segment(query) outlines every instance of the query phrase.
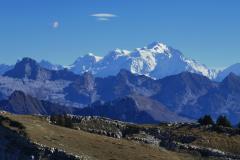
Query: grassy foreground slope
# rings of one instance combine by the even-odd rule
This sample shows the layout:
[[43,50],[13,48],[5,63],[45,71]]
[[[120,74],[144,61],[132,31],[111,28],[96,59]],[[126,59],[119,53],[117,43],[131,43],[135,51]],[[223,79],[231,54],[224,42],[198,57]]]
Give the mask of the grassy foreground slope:
[[95,159],[106,160],[143,160],[187,160],[198,159],[190,155],[177,153],[165,150],[166,149],[159,149],[149,146],[126,140],[120,139],[121,140],[108,137],[92,134],[85,132],[66,128],[49,124],[44,118],[36,116],[15,115],[9,114],[3,114],[13,120],[22,123],[26,127],[25,131],[27,135],[32,141],[51,147],[53,147],[65,150],[66,152],[78,155],[87,155]]
[[182,135],[186,135],[190,136],[197,137],[196,140],[191,143],[191,144],[199,146],[206,147],[214,149],[217,149],[226,152],[238,155],[240,155],[240,134],[231,134],[233,135],[226,133],[220,133],[216,131],[208,129],[196,127],[189,126],[173,127],[166,127],[160,126],[161,130],[168,130],[175,135],[181,136]]

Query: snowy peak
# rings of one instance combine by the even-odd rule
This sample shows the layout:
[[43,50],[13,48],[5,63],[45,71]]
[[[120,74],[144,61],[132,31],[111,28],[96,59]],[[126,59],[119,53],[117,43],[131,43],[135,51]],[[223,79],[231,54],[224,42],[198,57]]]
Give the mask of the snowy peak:
[[74,63],[73,65],[78,63],[82,63],[82,61],[87,61],[93,63],[95,63],[101,60],[103,58],[99,56],[95,56],[93,53],[89,53],[83,56],[80,56]]
[[169,57],[173,56],[171,54],[171,48],[164,44],[159,42],[154,42],[142,48],[137,48],[130,54],[133,56],[160,56],[158,55],[163,56]]
[[97,56],[92,53],[89,53],[84,56],[84,58],[88,59],[86,58],[91,59],[92,59],[96,62],[98,62],[104,57]]
[[97,56],[93,55],[95,54],[89,53],[83,56],[80,56],[73,64],[67,67],[68,68],[73,72],[79,74],[83,74],[85,72],[89,72],[89,71],[93,73],[94,73],[93,68],[94,70],[94,65],[103,59],[101,58],[103,57]]
[[122,50],[117,48],[117,49],[114,50],[109,52],[104,58],[106,59],[110,58],[111,59],[115,59],[115,60],[119,58],[120,57],[124,57],[129,56],[130,51],[126,50]]
[[169,47],[168,49],[167,45],[164,44],[159,42],[154,42],[150,44],[146,47],[144,47],[154,52],[160,53],[164,53],[169,51]]
[[[186,57],[178,50],[168,46],[166,44],[159,42],[154,42],[141,48],[137,48],[132,51],[121,49],[116,49],[110,52],[103,57],[97,56],[91,53],[81,56],[71,65],[65,67],[68,69],[76,74],[82,74],[86,72],[91,72],[94,76],[101,77],[105,77],[115,75],[117,75],[121,69],[127,70],[135,74],[144,75],[148,76],[152,78],[157,79],[172,75],[175,75],[185,71],[198,74],[203,75],[211,79],[215,79],[218,73],[214,70],[209,69],[205,66],[192,59]],[[37,64],[42,67],[49,70],[62,70],[64,67],[62,66],[53,64],[47,61],[42,60]],[[222,79],[227,76],[231,72],[240,75],[240,64],[236,64],[235,66],[232,66],[227,70],[219,74],[218,78]],[[0,73],[9,69],[0,65]],[[30,61],[30,59],[26,58],[22,61]],[[2,67],[4,71],[1,71]]]
[[82,57],[85,59],[90,59],[96,62],[100,61],[102,58],[102,57],[94,55],[93,53],[89,53],[84,56]]
[[215,72],[209,69],[205,66],[193,60],[186,57],[179,51],[170,47],[165,44],[158,42],[154,42],[142,48],[138,48],[132,51],[124,50],[120,49],[116,49],[110,52],[104,57],[97,57],[92,54],[87,55],[79,58],[70,68],[73,72],[77,74],[81,74],[90,70],[95,76],[104,77],[112,75],[116,75],[121,69],[125,69],[133,73],[141,75],[145,75],[154,78],[162,78],[171,75],[175,75],[185,71],[196,73],[203,75],[211,79],[215,78]]

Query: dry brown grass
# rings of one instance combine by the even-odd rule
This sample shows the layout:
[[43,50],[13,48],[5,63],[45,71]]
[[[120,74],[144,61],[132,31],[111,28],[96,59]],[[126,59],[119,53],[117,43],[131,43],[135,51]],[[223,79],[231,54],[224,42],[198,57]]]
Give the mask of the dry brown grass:
[[29,137],[32,141],[37,142],[50,147],[55,147],[77,155],[82,155],[82,154],[90,156],[100,160],[186,160],[201,159],[199,158],[195,158],[191,155],[172,152],[164,149],[158,149],[147,145],[143,145],[135,142],[124,140],[120,140],[103,136],[96,135],[81,131],[75,130],[53,125],[50,125],[47,121],[42,118],[34,116],[25,116],[7,115],[11,119],[17,121],[23,124],[26,128],[26,132]]
[[219,133],[212,131],[208,131],[204,129],[196,128],[194,128],[187,126],[183,127],[172,129],[170,128],[171,131],[178,135],[193,135],[197,137],[198,137],[197,140],[192,143],[192,144],[200,146],[212,148],[227,152],[229,152],[235,154],[240,154],[240,135],[229,136],[229,135],[223,133]]

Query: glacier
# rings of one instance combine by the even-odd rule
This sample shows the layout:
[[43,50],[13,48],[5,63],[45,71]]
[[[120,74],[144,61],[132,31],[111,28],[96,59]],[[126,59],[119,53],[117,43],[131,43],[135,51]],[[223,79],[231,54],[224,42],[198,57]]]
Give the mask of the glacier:
[[71,65],[67,67],[76,74],[82,74],[85,72],[91,72],[96,76],[100,77],[104,77],[108,76],[115,75],[122,69],[128,70],[135,74],[143,75],[151,77],[157,79],[165,77],[171,75],[175,75],[186,71],[200,74],[209,78],[210,79],[214,79],[217,75],[217,71],[213,69],[209,69],[205,66],[194,60],[186,57],[179,51],[162,43],[158,42],[154,42],[142,48],[137,48],[132,51],[117,49],[109,52],[106,56],[102,57],[96,56],[93,54],[89,54],[80,57]]

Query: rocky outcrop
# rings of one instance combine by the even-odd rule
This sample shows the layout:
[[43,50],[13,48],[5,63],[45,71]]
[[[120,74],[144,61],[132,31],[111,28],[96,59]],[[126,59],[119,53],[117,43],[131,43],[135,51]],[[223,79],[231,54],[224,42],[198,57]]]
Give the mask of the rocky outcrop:
[[52,148],[42,145],[43,144],[34,143],[34,144],[37,148],[39,150],[39,154],[38,157],[31,156],[33,157],[37,160],[46,159],[53,160],[57,159],[66,160],[93,160],[92,158],[86,155],[80,155],[80,156],[67,153],[63,150],[58,149],[56,148]]
[[132,140],[143,143],[153,145],[151,146],[159,147],[161,142],[161,140],[151,135],[150,135],[143,131],[139,132],[141,133],[135,135],[127,136],[126,139],[131,140]]
[[195,145],[185,144],[177,142],[168,142],[170,143],[165,143],[164,146],[162,142],[162,146],[163,146],[168,149],[171,150],[180,152],[195,153],[199,154],[204,157],[212,157],[225,160],[238,160],[240,159],[240,155],[236,155],[229,153],[225,152],[215,149],[204,147],[197,146]]
[[72,119],[76,129],[84,130],[84,131],[97,134],[111,137],[115,138],[119,138],[118,139],[123,137],[123,130],[125,129],[126,125],[126,123],[115,120],[111,120],[111,119],[94,116],[76,116],[70,115]]

